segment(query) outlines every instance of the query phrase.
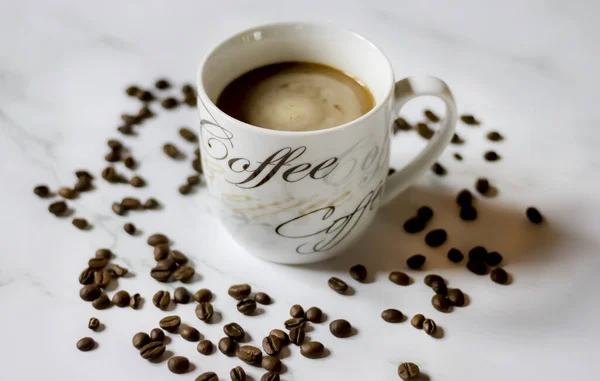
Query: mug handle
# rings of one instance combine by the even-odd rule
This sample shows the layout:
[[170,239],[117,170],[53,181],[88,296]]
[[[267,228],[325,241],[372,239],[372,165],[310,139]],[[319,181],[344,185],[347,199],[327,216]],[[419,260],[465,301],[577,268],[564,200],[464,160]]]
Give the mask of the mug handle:
[[399,115],[400,109],[409,101],[417,96],[431,95],[440,98],[445,104],[445,115],[442,120],[441,127],[435,134],[426,146],[410,163],[387,178],[385,191],[382,200],[384,204],[389,202],[410,185],[436,161],[451,140],[455,130],[457,119],[457,111],[454,98],[448,86],[441,80],[435,77],[427,76],[417,76],[403,79],[395,83],[393,111],[395,116]]

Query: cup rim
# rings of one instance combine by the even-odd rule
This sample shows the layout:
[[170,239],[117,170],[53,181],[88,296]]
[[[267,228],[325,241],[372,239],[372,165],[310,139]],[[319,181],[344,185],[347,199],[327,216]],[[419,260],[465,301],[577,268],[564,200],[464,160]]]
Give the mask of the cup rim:
[[[243,30],[224,39],[208,51],[202,60],[197,70],[196,85],[198,94],[197,95],[200,104],[204,105],[201,93],[206,100],[210,102],[220,117],[225,119],[232,123],[236,123],[245,129],[251,129],[256,132],[259,131],[266,134],[291,136],[294,135],[303,136],[324,134],[332,132],[345,130],[365,120],[381,110],[388,102],[392,95],[395,83],[395,77],[391,62],[388,56],[373,42],[357,32],[347,28],[339,27],[316,22],[277,22],[258,25]],[[285,27],[295,27],[299,26],[316,27],[328,29],[336,29],[344,32],[364,41],[377,51],[385,60],[391,78],[391,82],[385,96],[382,101],[366,113],[358,118],[341,125],[321,130],[301,131],[276,130],[264,128],[246,123],[231,116],[219,109],[213,101],[208,96],[203,85],[202,77],[206,63],[216,50],[226,43],[241,36],[253,31],[264,28]]]

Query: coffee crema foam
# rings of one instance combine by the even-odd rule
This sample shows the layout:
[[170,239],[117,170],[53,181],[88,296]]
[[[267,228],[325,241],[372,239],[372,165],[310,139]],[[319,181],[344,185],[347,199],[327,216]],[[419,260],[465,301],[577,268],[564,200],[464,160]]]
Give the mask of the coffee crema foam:
[[275,130],[292,131],[308,131],[328,129],[350,122],[365,114],[374,107],[374,100],[370,91],[355,79],[338,70],[322,64],[303,62],[283,62],[256,68],[235,79],[226,87],[218,98],[217,105],[222,111],[239,120],[258,127]]

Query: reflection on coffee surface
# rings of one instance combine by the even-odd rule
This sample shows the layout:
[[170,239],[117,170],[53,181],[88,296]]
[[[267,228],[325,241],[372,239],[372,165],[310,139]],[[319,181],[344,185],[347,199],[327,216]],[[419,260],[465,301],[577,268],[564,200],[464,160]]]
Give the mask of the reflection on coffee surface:
[[252,125],[268,129],[290,131],[307,131],[327,129],[344,124],[356,119],[370,111],[374,106],[374,99],[368,88],[352,77],[334,68],[321,64],[305,62],[283,62],[263,66],[252,70],[235,79],[226,87],[218,98],[217,105],[222,111],[239,120]]

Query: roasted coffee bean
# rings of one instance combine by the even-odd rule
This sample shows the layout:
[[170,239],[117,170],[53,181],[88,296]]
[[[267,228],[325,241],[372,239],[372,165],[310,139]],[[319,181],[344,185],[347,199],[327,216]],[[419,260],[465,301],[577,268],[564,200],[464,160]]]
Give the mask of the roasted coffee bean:
[[137,86],[133,85],[129,85],[131,86],[127,87],[125,91],[128,96],[136,96],[140,91],[140,90]]
[[269,355],[274,356],[278,354],[282,348],[283,344],[281,342],[277,337],[273,336],[268,336],[263,338],[262,342],[262,346],[265,352]]
[[199,341],[201,336],[199,331],[195,328],[188,325],[181,325],[179,331],[180,334],[182,338],[186,340],[186,341],[195,342]]
[[278,373],[272,372],[267,372],[261,376],[260,381],[280,381],[280,377]]
[[118,131],[124,135],[128,136],[129,135],[134,135],[135,133],[132,125],[126,124],[125,125],[119,126],[117,129]]
[[403,118],[399,117],[394,122],[394,134],[398,131],[408,131],[412,130],[412,126]]
[[175,145],[171,143],[167,143],[163,145],[163,151],[166,155],[170,157],[170,158],[177,159],[181,157],[181,153]]
[[263,356],[262,360],[261,361],[261,367],[266,370],[270,372],[280,372],[281,370],[281,363],[280,359],[271,355],[267,356]]
[[58,193],[60,196],[66,199],[74,199],[77,197],[77,193],[74,189],[66,187],[61,187],[60,189],[59,187]]
[[237,344],[235,341],[228,337],[222,337],[218,343],[218,347],[221,352],[222,353],[228,356],[232,356],[236,353]]
[[425,240],[426,244],[431,247],[438,247],[445,243],[447,239],[447,234],[445,230],[443,229],[436,229],[427,233]]
[[486,254],[487,256],[487,251],[485,247],[481,246],[476,246],[470,250],[468,254],[469,260],[482,261],[484,261]]
[[283,331],[279,329],[274,329],[270,331],[269,335],[272,336],[277,337],[283,345],[285,345],[289,343],[289,336]]
[[167,97],[161,101],[161,106],[164,108],[169,110],[174,108],[178,106],[178,100],[173,97]]
[[165,243],[162,244],[159,244],[154,247],[154,258],[157,262],[158,261],[166,259],[169,255],[170,250],[169,249],[169,245]]
[[324,345],[317,341],[310,341],[312,342],[308,342],[301,345],[301,354],[306,357],[309,358],[316,358],[321,357],[324,351]]
[[451,248],[448,252],[447,257],[449,260],[455,263],[457,263],[461,262],[464,258],[464,257],[463,253],[459,250],[455,248]]
[[195,96],[195,91],[193,85],[189,84],[184,84],[182,87],[182,93],[188,96]]
[[64,216],[66,213],[68,209],[67,204],[63,201],[56,201],[58,202],[51,203],[48,208],[49,212],[54,215],[58,217]]
[[195,107],[197,104],[197,100],[195,96],[188,96],[186,95],[184,99],[184,103],[191,107]]
[[90,351],[96,346],[96,342],[90,337],[84,337],[78,341],[76,345],[78,350],[85,352]]
[[127,210],[127,209],[123,207],[120,203],[116,203],[116,202],[112,204],[111,208],[114,213],[120,216],[124,216]]
[[529,221],[535,224],[539,224],[543,221],[543,217],[539,211],[539,210],[534,207],[528,207],[526,210],[526,215]]
[[465,115],[461,115],[460,118],[462,122],[468,125],[478,125],[480,124],[478,120],[472,115],[468,114],[463,114]]
[[91,258],[88,262],[88,267],[89,267],[94,270],[100,270],[104,268],[108,262],[108,258]]
[[429,335],[434,335],[437,329],[437,326],[435,322],[431,319],[425,319],[423,322],[423,330]]
[[331,322],[329,326],[330,332],[335,336],[339,338],[345,338],[350,336],[352,331],[352,327],[350,323],[346,320],[342,319],[338,319]]
[[464,295],[460,289],[456,289],[450,288],[449,290],[448,288],[447,296],[449,301],[451,305],[455,306],[460,307],[464,306],[465,302],[465,300]]
[[447,287],[444,281],[442,280],[434,280],[431,285],[432,290],[437,294],[447,295]]
[[140,349],[146,345],[151,341],[150,337],[147,333],[143,332],[139,332],[134,335],[132,339],[132,343],[135,348],[139,350]]
[[396,172],[397,171],[393,168],[389,168],[388,171],[388,176],[390,176]]
[[121,155],[120,151],[112,151],[105,155],[105,161],[112,163],[117,162],[121,160]]
[[496,142],[501,141],[505,138],[498,132],[496,131],[490,131],[486,136],[488,140]]
[[134,224],[132,223],[125,223],[124,226],[124,231],[130,235],[135,235],[136,231],[136,228]]
[[415,364],[410,362],[406,362],[399,365],[398,369],[398,373],[399,377],[403,380],[407,380],[412,379],[418,377],[420,372],[419,367]]
[[115,183],[119,181],[119,177],[114,167],[110,166],[109,166],[105,168],[104,168],[101,174],[101,177],[107,181],[111,183]]
[[209,302],[201,302],[196,306],[195,311],[196,316],[202,321],[206,322],[210,320],[214,313],[213,305]]
[[433,217],[434,213],[432,209],[427,206],[423,206],[418,209],[417,214],[417,218],[418,218],[424,222],[427,222]]
[[463,160],[463,156],[462,155],[458,153],[454,153],[453,156],[456,160],[461,161]]
[[493,162],[497,161],[501,159],[500,155],[499,155],[494,151],[486,151],[484,155],[485,160],[492,162]]
[[170,257],[175,263],[179,265],[183,265],[187,263],[188,261],[187,257],[180,251],[176,250],[174,250],[170,253]]
[[456,199],[456,203],[460,206],[464,206],[463,207],[471,205],[473,201],[473,197],[471,192],[466,189],[462,189],[458,194]]
[[250,315],[255,311],[257,307],[257,302],[252,299],[243,299],[237,303],[237,310],[241,313],[245,315]]
[[251,365],[259,365],[261,361],[262,357],[262,353],[260,349],[256,347],[249,345],[240,346],[236,352],[237,357],[241,360]]
[[440,163],[436,162],[432,165],[432,167],[431,168],[434,173],[439,176],[443,176],[447,174],[447,171],[445,167],[443,167]]
[[304,317],[300,317],[296,318],[293,318],[289,319],[284,322],[284,325],[286,329],[290,330],[293,328],[299,327],[303,327],[305,325],[305,321],[306,321]]
[[296,304],[291,307],[289,312],[291,316],[296,318],[300,317],[304,317],[305,313],[303,307],[297,304]]
[[95,309],[100,310],[106,309],[106,308],[110,307],[111,302],[107,294],[103,293],[99,296],[99,297],[92,301],[92,305]]
[[198,175],[192,175],[187,178],[187,181],[188,185],[196,185],[200,183],[200,176]]
[[151,330],[150,335],[151,341],[157,341],[162,343],[164,341],[165,337],[164,331],[162,329],[158,328],[155,328]]
[[97,258],[109,260],[112,256],[113,255],[110,249],[102,248],[100,249],[98,249],[95,253],[95,257]]
[[504,269],[500,268],[495,268],[490,274],[490,278],[496,283],[504,285],[508,283],[508,275],[506,271]]
[[432,138],[434,136],[435,132],[434,130],[430,129],[428,125],[424,123],[418,123],[417,126],[417,133],[423,138],[428,140]]
[[179,316],[175,315],[170,315],[172,316],[167,316],[160,320],[159,324],[160,328],[164,329],[164,330],[172,332],[177,330],[181,323],[181,320]]
[[125,197],[121,202],[121,206],[126,209],[129,210],[135,210],[141,208],[141,203],[139,199],[131,197]]
[[405,286],[409,285],[410,283],[410,279],[408,275],[403,272],[399,271],[393,271],[389,274],[388,278],[390,281],[398,285]]
[[418,329],[422,329],[423,328],[423,324],[425,320],[425,317],[421,314],[415,314],[411,320],[411,325],[416,328]]
[[130,297],[129,306],[134,309],[139,309],[141,305],[142,300],[140,294],[138,293],[136,293]]
[[185,304],[189,303],[191,297],[189,292],[186,288],[182,287],[179,287],[174,290],[173,298],[175,302],[176,303],[181,304]]
[[116,278],[125,276],[128,272],[128,269],[116,264],[111,264],[107,271],[111,274],[112,278]]
[[360,282],[366,281],[365,280],[367,276],[367,270],[364,265],[358,264],[356,265],[351,267],[349,271],[352,278]]
[[460,214],[460,218],[465,221],[472,221],[476,219],[478,214],[476,209],[474,207],[470,206],[465,206],[461,208]]
[[289,339],[291,343],[300,346],[303,342],[305,338],[304,324],[300,326],[296,327],[290,329]]
[[200,158],[194,158],[196,159],[192,160],[192,168],[198,173],[203,173],[202,164]]
[[387,322],[392,323],[402,322],[403,316],[402,312],[396,309],[385,309],[381,314],[382,319]]
[[123,162],[126,167],[130,169],[134,169],[136,166],[136,162],[134,158],[130,156],[123,158]]
[[194,276],[195,272],[196,271],[192,268],[188,266],[181,266],[174,270],[172,274],[174,279],[178,281],[186,281],[190,279]]
[[34,188],[34,194],[35,194],[41,198],[45,198],[50,196],[50,191],[47,185],[39,185]]
[[121,290],[114,294],[112,300],[113,304],[114,304],[119,307],[125,307],[129,306],[130,298],[131,298],[129,293],[125,290]]
[[425,110],[424,111],[424,116],[430,121],[436,123],[440,121],[440,118],[434,113],[431,110],[427,109]]
[[321,321],[322,317],[322,312],[320,308],[316,307],[311,307],[306,311],[305,316],[306,320],[307,320],[314,323],[318,323]]
[[213,343],[209,340],[205,339],[199,342],[197,346],[197,351],[200,353],[204,355],[210,355],[213,351],[213,347],[214,347]]
[[424,278],[424,282],[427,286],[432,287],[432,283],[435,281],[439,281],[444,282],[444,279],[440,276],[436,274],[429,274]]
[[188,184],[182,184],[178,189],[179,193],[183,195],[186,195],[190,193],[193,189],[192,185]]
[[483,195],[487,194],[490,189],[490,185],[488,179],[484,178],[478,178],[475,184],[475,189],[476,187],[477,191]]
[[156,209],[158,208],[160,204],[159,203],[156,199],[152,198],[148,198],[143,204],[143,208],[149,210]]
[[490,266],[496,266],[500,264],[503,259],[502,255],[495,251],[493,252],[486,253],[484,260]]
[[[138,175],[136,175],[129,180],[129,184],[137,188],[145,186],[146,183],[144,179]],[[152,208],[147,208],[146,206],[146,209],[150,209]]]
[[199,303],[204,302],[210,302],[212,298],[212,293],[210,290],[206,289],[201,289],[195,292],[193,297],[195,301]]
[[98,298],[102,294],[102,290],[100,286],[96,284],[90,284],[83,286],[80,291],[80,296],[82,300],[87,301],[92,301]]
[[83,285],[93,284],[94,280],[94,271],[89,268],[85,268],[81,273],[79,277],[79,283]]
[[408,267],[414,270],[417,270],[421,268],[424,264],[426,260],[425,256],[420,254],[416,254],[408,258],[406,262],[407,262]]
[[149,91],[140,91],[137,93],[137,97],[140,101],[147,102],[153,101],[155,98],[153,94]]
[[159,244],[168,244],[169,240],[164,234],[159,233],[155,233],[150,236],[147,241],[148,245],[153,246],[153,247]]
[[425,222],[421,219],[418,217],[413,217],[405,221],[403,225],[403,229],[408,233],[413,234],[423,231],[425,227]]
[[179,133],[182,138],[189,142],[194,143],[198,141],[198,139],[196,135],[193,131],[188,128],[184,127],[179,128]]
[[98,284],[100,287],[104,288],[108,286],[112,278],[112,277],[111,273],[107,270],[103,270],[96,272],[94,275],[94,283]]
[[348,285],[342,280],[336,277],[331,277],[328,281],[328,286],[333,290],[340,294],[344,294],[347,290],[348,289]]
[[155,267],[153,269],[159,270],[163,270],[168,271],[173,270],[176,266],[175,262],[171,259],[169,258],[165,258],[167,259],[158,260]]
[[440,294],[441,293],[437,293],[432,297],[431,302],[432,304],[435,309],[441,312],[448,312],[450,307],[450,303],[446,295]]
[[224,333],[230,338],[236,341],[239,341],[243,339],[245,335],[245,332],[243,328],[238,324],[234,322],[225,325],[223,328]]
[[95,179],[94,178],[94,177],[89,171],[85,170],[78,170],[74,172],[77,179],[87,178],[91,180]]
[[259,292],[255,294],[254,299],[256,302],[260,304],[267,305],[271,303],[271,299],[269,295],[263,292]]
[[480,275],[485,275],[487,271],[487,267],[484,261],[482,260],[469,260],[466,265],[469,270],[475,274]]
[[140,355],[145,359],[155,359],[160,357],[165,351],[166,347],[160,342],[154,341],[156,342],[151,342],[147,344],[140,349]]
[[78,192],[84,192],[90,190],[92,187],[92,179],[87,177],[80,177],[74,186],[74,190]]
[[239,285],[234,285],[228,288],[228,294],[232,297],[237,300],[241,300],[246,298],[250,295],[251,291],[251,286],[247,284],[237,284]]
[[167,366],[168,364],[168,368],[172,373],[179,374],[183,374],[187,372],[189,368],[190,364],[188,358],[187,358],[183,356],[172,356],[168,361]]
[[171,87],[171,85],[167,79],[161,78],[155,82],[155,87],[160,90],[162,90],[167,89]]
[[88,328],[94,331],[98,330],[100,326],[100,322],[98,318],[93,317],[89,320],[88,324]]
[[[454,133],[451,140],[451,144],[460,145],[464,144],[465,143],[464,139],[461,138],[458,134]],[[455,158],[457,156],[458,154],[455,154]]]
[[169,291],[164,290],[160,290],[155,293],[152,300],[153,300],[153,304],[158,308],[165,310],[169,306],[171,299]]
[[[210,372],[205,372],[203,373],[194,380],[196,381],[218,381],[219,379],[216,373],[212,372],[208,371]],[[231,380],[235,381],[237,380],[233,379]]]

